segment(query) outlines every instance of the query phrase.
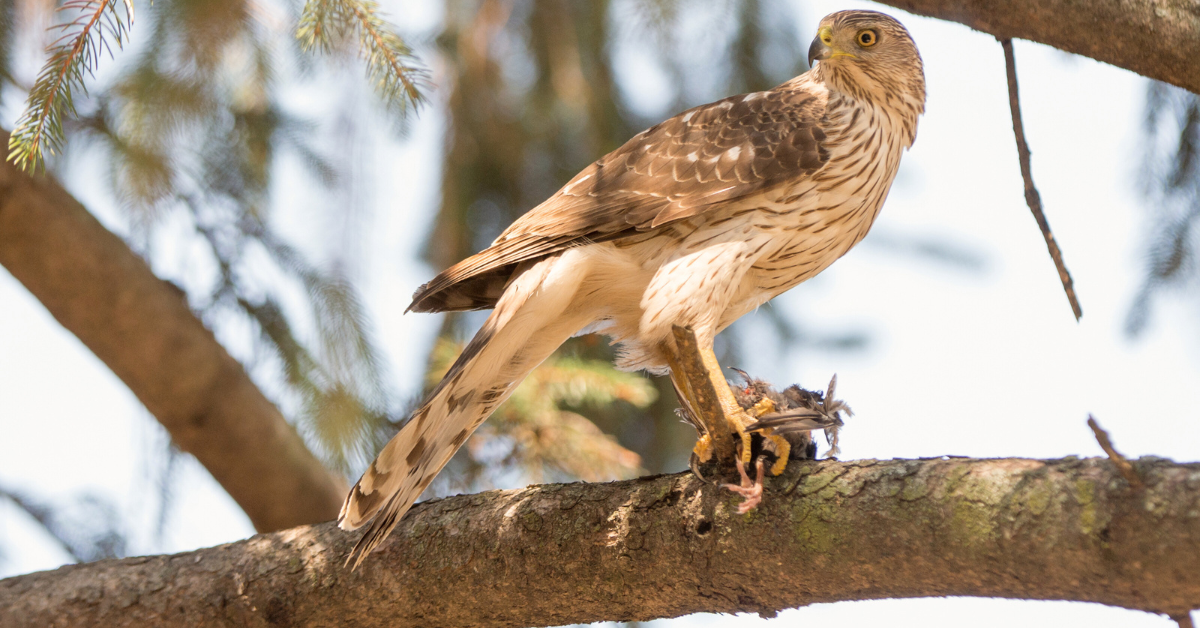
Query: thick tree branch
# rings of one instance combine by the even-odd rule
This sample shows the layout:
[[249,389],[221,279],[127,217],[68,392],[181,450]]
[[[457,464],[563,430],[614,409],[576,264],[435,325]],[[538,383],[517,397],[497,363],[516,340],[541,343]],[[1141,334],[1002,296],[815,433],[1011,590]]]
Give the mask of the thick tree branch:
[[1043,43],[1065,51],[1090,57],[1200,94],[1200,91],[1200,21],[1200,5],[1191,0],[1035,0],[876,0],[881,3],[922,15],[959,22],[1002,39],[1018,38]]
[[[49,177],[30,177],[7,162],[0,164],[0,263],[122,380],[168,430],[182,449],[195,455],[248,515],[258,531],[273,531],[335,518],[345,489],[343,481],[329,473],[304,445],[302,439],[188,308],[185,295],[153,274],[144,262]],[[0,130],[0,145],[7,145],[8,135]]]
[[389,541],[356,573],[341,566],[355,537],[324,523],[179,555],[104,561],[0,580],[0,614],[7,628],[44,625],[531,626],[607,620],[645,620],[697,612],[773,612],[812,603],[892,597],[963,596],[1080,600],[1183,616],[1200,602],[1200,466],[1147,458],[1135,462],[1146,489],[1132,492],[1108,459],[1069,460],[957,459],[795,463],[783,477],[770,479],[764,505],[745,516],[733,514],[741,498],[682,473],[607,484],[551,485],[457,497],[420,504],[402,521]]

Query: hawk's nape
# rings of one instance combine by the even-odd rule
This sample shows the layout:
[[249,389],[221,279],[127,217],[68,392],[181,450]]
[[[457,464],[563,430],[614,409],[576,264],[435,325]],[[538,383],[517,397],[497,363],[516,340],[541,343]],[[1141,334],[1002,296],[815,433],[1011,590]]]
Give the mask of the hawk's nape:
[[[736,488],[751,500],[761,497],[761,481],[745,477],[751,431],[761,431],[780,460],[770,472],[782,472],[789,441],[738,405],[711,350],[714,336],[742,315],[827,268],[866,235],[886,197],[904,150],[913,143],[925,98],[922,62],[910,35],[897,20],[875,11],[843,11],[823,18],[809,55],[820,62],[812,70],[771,90],[732,97],[687,111],[639,134],[574,177],[561,191],[516,221],[489,248],[447,269],[418,290],[409,309],[419,311],[495,310],[435,390],[373,462],[347,497],[338,522],[345,530],[370,525],[352,553],[356,566],[381,542],[468,437],[539,363],[571,336],[585,329],[604,333],[621,346],[618,367],[670,373],[684,405],[695,410],[697,381],[718,396],[706,425],[724,426],[743,443],[737,462],[745,481]],[[697,342],[683,355],[671,332],[675,326],[692,328]],[[695,449],[700,458],[711,455],[706,434]],[[704,373],[682,376],[686,364],[702,364]]]

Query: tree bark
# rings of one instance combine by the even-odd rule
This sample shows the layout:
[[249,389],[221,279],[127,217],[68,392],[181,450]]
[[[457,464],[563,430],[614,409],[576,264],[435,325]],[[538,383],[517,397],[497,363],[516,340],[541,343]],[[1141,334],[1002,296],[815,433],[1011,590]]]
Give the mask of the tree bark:
[[1192,0],[1024,0],[876,0],[882,3],[921,15],[958,22],[1000,38],[1018,38],[1043,43],[1065,51],[1090,57],[1200,94],[1200,21],[1200,5]]
[[[184,293],[156,277],[146,264],[49,176],[29,177],[6,161],[0,165],[0,263],[30,291],[62,325],[94,352],[132,391],[169,432],[182,449],[194,454],[246,513],[258,531],[273,531],[335,518],[346,488],[343,480],[325,469],[279,412],[190,310]],[[0,130],[0,146],[7,146],[8,134]]]
[[1133,462],[1145,488],[1132,490],[1108,459],[952,459],[795,463],[783,477],[770,479],[763,505],[744,516],[735,514],[739,497],[684,473],[604,484],[548,485],[419,503],[401,522],[388,542],[356,573],[341,564],[355,537],[327,524],[299,528],[184,554],[103,561],[0,580],[0,615],[6,628],[54,625],[159,626],[536,626],[607,620],[646,620],[700,612],[774,612],[811,603],[896,597],[969,596],[1088,601],[1179,616],[1200,603],[1200,465],[1148,458]]

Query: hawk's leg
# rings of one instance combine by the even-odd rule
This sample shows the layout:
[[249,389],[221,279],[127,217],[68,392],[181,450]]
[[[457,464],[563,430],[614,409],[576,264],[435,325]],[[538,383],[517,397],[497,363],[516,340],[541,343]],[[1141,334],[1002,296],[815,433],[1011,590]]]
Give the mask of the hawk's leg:
[[[666,351],[670,372],[670,377],[677,396],[685,411],[689,421],[698,432],[698,438],[693,450],[696,462],[703,463],[708,462],[713,456],[715,448],[714,429],[719,423],[712,421],[714,413],[707,406],[705,397],[696,395],[689,380],[690,372],[672,351]],[[693,461],[693,472],[703,479],[695,467]]]
[[[689,413],[700,423],[701,434],[694,451],[701,461],[707,461],[715,452],[720,460],[736,458],[743,467],[750,462],[752,434],[746,428],[759,417],[775,411],[774,403],[765,398],[752,408],[742,409],[729,387],[711,345],[699,343],[691,329],[677,326],[673,329],[676,342],[675,351],[666,351],[673,383]],[[771,470],[772,475],[780,475],[786,466],[791,443],[765,429],[764,436],[778,458]],[[735,434],[740,450],[727,438],[731,434]]]
[[713,350],[710,346],[701,346],[699,350],[701,360],[705,370],[704,374],[712,384],[716,394],[718,407],[724,421],[737,435],[741,447],[738,459],[742,465],[748,464],[752,458],[751,445],[752,435],[745,427],[754,422],[754,417],[750,416],[738,403],[732,393]]

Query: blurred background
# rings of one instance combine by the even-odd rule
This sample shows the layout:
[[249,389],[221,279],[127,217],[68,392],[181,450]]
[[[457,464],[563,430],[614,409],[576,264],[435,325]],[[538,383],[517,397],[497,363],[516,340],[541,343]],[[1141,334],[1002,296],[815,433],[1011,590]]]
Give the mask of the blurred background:
[[[1084,309],[1076,324],[1024,197],[1012,133],[1001,47],[990,35],[866,2],[813,0],[424,1],[380,5],[424,72],[422,105],[402,110],[379,99],[353,45],[319,56],[302,51],[294,35],[300,7],[276,0],[158,0],[140,6],[126,48],[104,57],[63,125],[65,145],[47,167],[99,219],[188,295],[189,303],[329,467],[353,481],[482,321],[483,315],[402,315],[411,292],[439,270],[484,247],[516,217],[548,196],[580,169],[647,126],[695,105],[737,93],[766,89],[806,70],[804,54],[822,15],[845,8],[883,9],[908,25],[925,59],[929,98],[915,147],[906,156],[884,212],[865,241],[831,269],[742,319],[717,340],[723,362],[782,385],[822,388],[836,371],[840,396],[856,410],[841,436],[842,459],[954,455],[1047,458],[1102,455],[1084,421],[1093,412],[1125,455],[1200,458],[1200,326],[1195,258],[1200,107],[1195,96],[1098,62],[1018,41],[1016,59],[1034,176]],[[180,552],[253,535],[249,520],[194,459],[182,453],[124,385],[7,273],[0,276],[0,578],[105,557]],[[584,336],[565,344],[469,442],[427,496],[577,479],[597,481],[684,470],[695,433],[677,419],[669,382],[611,369],[611,349],[602,337]],[[1024,625],[1170,626],[1167,618],[1087,604],[965,599],[819,604],[774,618],[695,616],[652,623],[682,626],[837,621],[855,625]],[[13,129],[44,58],[56,4],[47,0],[0,0],[0,126]]]

